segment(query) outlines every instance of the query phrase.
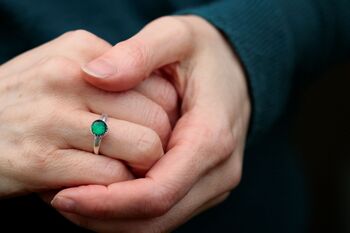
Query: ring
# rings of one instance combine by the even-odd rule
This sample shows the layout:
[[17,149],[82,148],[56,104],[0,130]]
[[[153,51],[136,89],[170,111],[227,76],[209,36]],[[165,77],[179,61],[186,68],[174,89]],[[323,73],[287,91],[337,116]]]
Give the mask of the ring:
[[102,138],[107,132],[108,131],[107,120],[108,116],[106,114],[102,114],[100,119],[94,121],[91,125],[91,132],[94,136],[93,146],[94,152],[95,154],[99,154],[99,151]]

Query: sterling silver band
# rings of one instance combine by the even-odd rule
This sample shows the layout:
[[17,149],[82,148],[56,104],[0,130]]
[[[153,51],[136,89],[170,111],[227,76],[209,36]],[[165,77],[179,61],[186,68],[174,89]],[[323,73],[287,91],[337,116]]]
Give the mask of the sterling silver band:
[[102,140],[102,136],[94,136],[94,146],[93,144],[94,153],[98,155],[99,153],[100,145]]

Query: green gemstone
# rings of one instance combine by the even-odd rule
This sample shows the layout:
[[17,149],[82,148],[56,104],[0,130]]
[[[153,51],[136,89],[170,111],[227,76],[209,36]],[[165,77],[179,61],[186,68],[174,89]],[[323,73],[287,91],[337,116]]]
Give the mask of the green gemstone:
[[94,135],[98,136],[102,136],[106,133],[108,129],[107,125],[104,121],[100,120],[97,120],[93,122],[91,126],[91,131]]

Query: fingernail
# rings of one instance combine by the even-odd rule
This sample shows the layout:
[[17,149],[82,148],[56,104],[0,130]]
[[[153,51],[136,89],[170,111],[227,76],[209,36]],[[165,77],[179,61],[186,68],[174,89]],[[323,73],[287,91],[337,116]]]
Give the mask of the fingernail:
[[91,76],[98,78],[106,78],[112,75],[117,71],[115,66],[106,60],[104,59],[99,59],[95,60],[82,67],[82,70]]
[[60,196],[56,196],[51,202],[51,204],[53,207],[62,211],[70,212],[74,211],[76,205],[74,201],[72,199]]

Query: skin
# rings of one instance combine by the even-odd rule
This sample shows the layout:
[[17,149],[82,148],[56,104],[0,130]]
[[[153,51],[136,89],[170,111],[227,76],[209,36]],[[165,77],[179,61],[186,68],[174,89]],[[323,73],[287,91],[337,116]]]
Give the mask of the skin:
[[[170,119],[176,119],[176,107],[177,93],[170,83],[155,75],[150,75],[150,79],[141,83],[135,89],[118,93],[102,91],[84,82],[85,73],[81,70],[80,66],[109,50],[111,45],[90,33],[83,31],[75,31],[67,33],[48,43],[25,53],[0,66],[0,119],[1,123],[0,148],[0,198],[6,197],[88,184],[97,184],[106,185],[116,182],[132,179],[135,174],[142,176],[163,154],[163,147],[167,143],[171,130]],[[102,141],[100,155],[93,155],[92,150],[93,137],[90,132],[90,126],[93,121],[99,118],[101,113],[108,113],[109,117],[108,121],[109,131]],[[131,173],[125,164],[131,167]]]
[[83,77],[91,84],[102,89],[112,91],[123,91],[134,87],[144,80],[152,73],[160,73],[173,83],[179,94],[181,101],[181,113],[170,139],[165,155],[153,165],[143,178],[118,182],[108,185],[88,185],[65,189],[57,193],[51,204],[70,220],[84,227],[101,232],[168,232],[175,228],[197,214],[224,200],[232,189],[238,185],[241,175],[244,147],[250,115],[250,104],[245,75],[239,60],[226,40],[211,24],[196,16],[162,17],[150,23],[133,37],[116,45],[98,58],[84,65],[83,69],[89,75]]

